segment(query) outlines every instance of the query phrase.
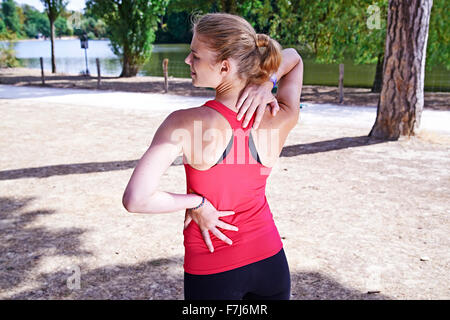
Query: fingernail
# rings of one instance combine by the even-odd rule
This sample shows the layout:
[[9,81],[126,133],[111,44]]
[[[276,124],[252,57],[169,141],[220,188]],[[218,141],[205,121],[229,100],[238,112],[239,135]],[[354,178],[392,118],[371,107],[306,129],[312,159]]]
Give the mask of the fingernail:
[[210,251],[212,254],[214,250],[212,249],[210,249]]

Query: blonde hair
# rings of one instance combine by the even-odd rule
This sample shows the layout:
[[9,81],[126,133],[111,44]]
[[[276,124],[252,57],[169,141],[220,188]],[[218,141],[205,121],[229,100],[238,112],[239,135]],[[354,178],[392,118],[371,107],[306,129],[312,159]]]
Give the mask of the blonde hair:
[[237,63],[238,68],[237,73],[239,77],[249,83],[260,84],[268,80],[273,73],[277,71],[281,63],[282,56],[281,53],[282,47],[277,41],[264,34],[257,34],[249,22],[239,16],[226,13],[209,13],[204,15],[199,15],[193,16],[192,22],[193,24],[192,31],[196,33],[200,41],[204,42],[209,49],[216,53],[215,59],[214,63],[219,63],[228,58],[234,59]]

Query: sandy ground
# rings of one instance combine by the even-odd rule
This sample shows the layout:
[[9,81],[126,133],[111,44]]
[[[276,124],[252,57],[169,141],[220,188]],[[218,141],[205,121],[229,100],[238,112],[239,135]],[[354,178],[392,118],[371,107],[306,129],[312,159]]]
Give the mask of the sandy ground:
[[[45,87],[93,89],[98,90],[111,90],[131,92],[164,93],[164,78],[147,76],[143,77],[122,78],[116,77],[102,77],[100,86],[97,85],[97,75],[89,77],[65,74],[61,73],[52,74],[47,71],[45,74]],[[12,84],[18,86],[42,86],[40,70],[27,68],[0,68],[0,84]],[[304,85],[302,91],[301,101],[308,103],[337,104],[339,94],[337,87],[325,86],[308,86]],[[214,97],[214,90],[203,88],[197,88],[192,85],[191,79],[177,78],[169,77],[169,94],[191,97],[195,96],[200,97]],[[379,94],[370,92],[370,89],[362,88],[344,88],[344,100],[342,105],[359,106],[376,106],[378,102]],[[424,97],[424,108],[436,110],[450,110],[450,92],[425,92]]]
[[[183,299],[183,212],[151,215],[127,213],[121,205],[121,197],[135,165],[148,146],[156,129],[171,109],[162,103],[145,108],[139,103],[126,106],[82,102],[66,92],[60,95],[49,90],[35,97],[18,97],[11,87],[1,86],[0,107],[0,299]],[[289,136],[280,158],[268,180],[267,197],[282,238],[290,267],[292,283],[292,299],[450,299],[450,241],[450,133],[444,130],[422,129],[416,137],[395,142],[382,142],[366,138],[374,118],[366,117],[361,108],[349,117],[340,118],[340,112],[329,109],[328,114],[305,110],[301,115],[299,123]],[[160,190],[185,193],[184,167],[176,160],[161,180]],[[187,107],[209,98],[200,97],[175,100],[178,107]],[[160,101],[159,95],[146,95]]]

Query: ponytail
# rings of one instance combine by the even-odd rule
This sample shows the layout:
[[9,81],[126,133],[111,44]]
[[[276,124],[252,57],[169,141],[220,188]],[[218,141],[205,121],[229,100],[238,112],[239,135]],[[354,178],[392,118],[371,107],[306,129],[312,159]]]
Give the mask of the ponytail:
[[275,40],[264,34],[257,34],[256,46],[260,54],[260,71],[259,75],[255,76],[253,82],[257,83],[261,83],[267,81],[273,73],[277,71],[281,63],[282,58],[281,51],[282,49],[280,44]]

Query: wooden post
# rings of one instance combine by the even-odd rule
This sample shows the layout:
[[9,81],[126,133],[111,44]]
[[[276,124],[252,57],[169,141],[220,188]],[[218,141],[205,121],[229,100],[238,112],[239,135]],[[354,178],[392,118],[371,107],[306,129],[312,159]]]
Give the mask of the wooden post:
[[344,73],[344,64],[339,64],[339,102],[340,104],[343,103],[344,95],[343,89]]
[[96,58],[97,72],[97,88],[100,88],[101,82],[101,74],[100,63],[99,58]]
[[45,85],[44,70],[43,63],[43,59],[44,58],[40,57],[40,61],[41,73],[41,79],[42,85]]
[[169,61],[166,57],[163,61],[163,70],[165,83],[164,84],[165,91],[167,94],[168,90],[168,63]]

